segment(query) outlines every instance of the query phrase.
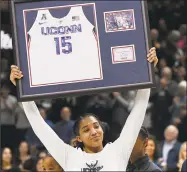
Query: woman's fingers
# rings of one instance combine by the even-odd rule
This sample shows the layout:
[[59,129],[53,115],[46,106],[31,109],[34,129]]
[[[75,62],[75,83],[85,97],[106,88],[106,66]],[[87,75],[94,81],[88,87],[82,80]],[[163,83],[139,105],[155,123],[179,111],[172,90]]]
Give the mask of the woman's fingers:
[[152,51],[148,53],[147,57],[154,56],[152,55],[156,56],[156,51]]
[[148,51],[151,52],[156,51],[156,49],[157,48],[153,47]]
[[13,71],[12,73],[14,74],[21,75],[22,73],[18,71]]
[[151,56],[151,57],[147,59],[150,63],[154,62],[154,66],[156,66],[158,62],[158,58],[155,56]]
[[15,65],[11,65],[11,69],[20,69]]
[[17,68],[11,68],[11,72],[15,73],[14,72],[22,73],[22,71],[21,71]]
[[156,53],[156,48],[154,47],[150,49],[148,55],[147,54],[147,59],[150,63],[154,62],[154,65],[155,67],[158,62],[158,59]]
[[16,79],[21,79],[23,76],[22,72],[21,72],[17,66],[13,65],[11,65],[11,70],[10,79],[15,86],[16,84]]
[[20,71],[15,70],[17,71],[13,71],[10,73],[14,75],[12,76],[19,76],[19,77],[23,76],[22,72]]
[[151,61],[155,59],[153,58],[157,58],[156,55],[156,54],[153,54],[149,55],[147,60],[150,62]]
[[155,55],[152,55],[147,59],[149,62],[153,62],[155,60],[156,56]]
[[17,79],[21,78],[23,75],[22,76],[22,71],[20,71],[18,67],[14,65],[11,65],[11,73],[13,76],[14,77]]
[[23,77],[23,75],[21,74],[14,73],[13,75],[15,79],[19,79]]

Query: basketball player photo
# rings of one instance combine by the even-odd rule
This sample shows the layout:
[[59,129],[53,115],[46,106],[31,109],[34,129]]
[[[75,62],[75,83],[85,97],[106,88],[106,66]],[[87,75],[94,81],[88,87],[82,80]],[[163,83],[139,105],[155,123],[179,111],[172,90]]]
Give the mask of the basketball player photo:
[[[103,79],[99,40],[97,25],[96,9],[94,3],[88,3],[90,4],[61,6],[23,10],[27,55],[29,70],[30,87],[39,87],[43,86],[90,81]],[[31,26],[27,25],[32,21],[33,21]],[[37,14],[34,19],[33,13]],[[90,12],[84,12],[89,10]]]
[[112,32],[123,31],[134,30],[136,29],[135,26],[134,14],[134,10],[121,10],[119,11],[115,11],[105,12],[104,14],[105,28],[106,32]]

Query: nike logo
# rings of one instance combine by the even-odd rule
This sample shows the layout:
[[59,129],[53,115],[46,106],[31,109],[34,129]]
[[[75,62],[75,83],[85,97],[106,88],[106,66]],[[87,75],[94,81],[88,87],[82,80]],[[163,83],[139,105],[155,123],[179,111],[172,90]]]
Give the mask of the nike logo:
[[47,22],[41,22],[43,23],[39,22],[39,25],[45,24]]

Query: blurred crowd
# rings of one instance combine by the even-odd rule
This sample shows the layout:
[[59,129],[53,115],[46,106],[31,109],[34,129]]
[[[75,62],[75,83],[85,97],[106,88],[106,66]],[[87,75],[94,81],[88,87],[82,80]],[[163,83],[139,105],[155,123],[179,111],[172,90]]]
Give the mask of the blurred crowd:
[[[152,90],[146,116],[144,121],[144,125],[149,132],[148,143],[146,149],[146,153],[152,161],[160,167],[164,171],[180,171],[182,164],[186,158],[187,130],[187,115],[186,104],[187,94],[186,55],[187,47],[186,43],[187,27],[184,17],[184,1],[175,1],[171,0],[159,1],[153,0],[148,2],[149,17],[150,21],[152,46],[156,47],[159,60],[159,64],[155,70],[156,74],[156,81],[157,87]],[[10,47],[3,49],[1,45],[1,72],[0,76],[1,80],[0,98],[1,138],[1,170],[14,172],[19,171],[40,171],[44,170],[41,164],[46,164],[57,171],[61,170],[59,166],[49,154],[34,133],[25,115],[21,104],[17,102],[16,95],[16,88],[9,82],[10,65],[14,64],[13,53]],[[73,97],[61,98],[53,100],[42,100],[36,101],[41,115],[46,122],[57,134],[65,143],[75,146],[76,143],[73,128],[74,122],[78,116],[86,112],[90,112],[96,114],[103,122],[105,138],[108,142],[112,142],[117,139],[134,104],[134,99],[136,95],[136,91],[132,90],[133,91],[123,92],[103,93],[95,95],[90,95]],[[8,43],[12,35],[10,25],[8,18],[10,14],[5,10],[2,14],[2,30],[4,35],[8,36]]]

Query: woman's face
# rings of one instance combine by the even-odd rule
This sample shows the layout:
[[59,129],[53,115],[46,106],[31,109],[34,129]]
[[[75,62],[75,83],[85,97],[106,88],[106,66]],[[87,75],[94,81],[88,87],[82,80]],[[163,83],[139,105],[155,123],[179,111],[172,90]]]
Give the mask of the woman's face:
[[98,121],[95,117],[89,116],[91,117],[85,117],[80,123],[80,128],[79,132],[80,136],[77,137],[77,139],[79,142],[83,142],[84,146],[84,147],[93,148],[99,147],[102,146],[103,138],[103,130]]
[[29,146],[27,142],[21,142],[19,148],[19,152],[22,153],[28,153],[29,149]]
[[10,149],[9,148],[5,148],[3,151],[2,156],[2,160],[6,162],[11,162],[12,158],[12,154]]
[[151,139],[149,139],[148,142],[147,146],[145,152],[146,150],[146,154],[150,157],[153,157],[155,152],[155,144],[153,140]]
[[37,172],[43,171],[43,159],[41,159],[39,160],[38,161],[36,165],[36,168]]
[[164,68],[166,65],[167,67],[166,60],[164,59],[160,59],[159,63],[159,67],[162,68]]
[[58,170],[58,172],[62,171],[61,167],[59,166],[55,160],[51,157],[46,157],[45,159],[44,157],[43,164],[43,171],[50,172],[57,172]]

